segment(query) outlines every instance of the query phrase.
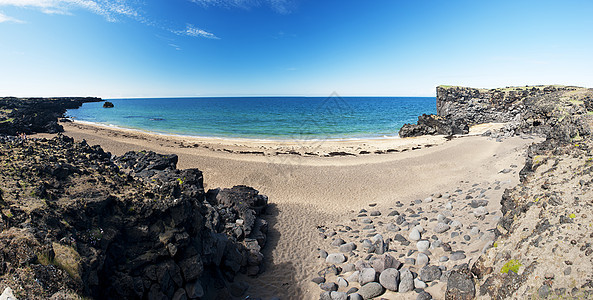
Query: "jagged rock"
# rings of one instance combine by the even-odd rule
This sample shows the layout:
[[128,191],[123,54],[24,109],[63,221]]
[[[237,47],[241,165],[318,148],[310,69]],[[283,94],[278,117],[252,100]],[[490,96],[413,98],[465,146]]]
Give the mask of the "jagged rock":
[[384,270],[390,268],[394,268],[398,269],[401,265],[401,263],[396,259],[388,254],[384,254],[375,258],[371,261],[371,265],[376,272],[380,273]]
[[50,98],[23,98],[5,97],[0,99],[0,107],[4,112],[0,116],[0,134],[3,134],[15,136],[22,133],[26,134],[39,133],[54,133],[63,132],[63,127],[57,123],[58,119],[63,116],[67,109],[72,109],[80,107],[83,103],[90,102],[99,102],[103,100],[96,98],[78,98],[74,97]]
[[467,266],[458,270],[453,270],[450,274],[447,283],[447,287],[445,295],[445,300],[454,300],[473,299],[475,296],[475,283],[472,275]]
[[420,117],[419,115],[417,124],[406,124],[400,129],[399,134],[400,137],[411,137],[423,135],[431,135],[440,134],[444,135],[465,134],[469,132],[469,128],[468,124],[463,122],[460,119],[453,122],[446,118],[441,116],[424,114]]
[[[0,169],[3,180],[0,184],[2,191],[9,187],[31,195],[28,200],[37,208],[28,211],[18,210],[20,203],[12,194],[7,198],[5,193],[1,199],[11,206],[14,216],[0,234],[0,266],[9,265],[17,272],[33,272],[31,276],[21,281],[27,288],[23,290],[23,298],[50,298],[54,295],[83,294],[98,298],[142,298],[165,297],[171,299],[197,298],[204,295],[203,283],[214,293],[229,296],[244,287],[235,285],[231,291],[225,290],[225,281],[232,281],[238,271],[256,275],[263,260],[262,251],[268,224],[260,218],[268,199],[249,187],[239,187],[211,192],[212,198],[208,199],[204,191],[201,172],[196,169],[176,170],[177,156],[149,153],[129,152],[120,159],[113,159],[98,146],[90,146],[85,142],[76,143],[70,138],[60,135],[51,140],[23,139],[0,137],[0,161],[6,166],[7,158],[17,154],[18,163],[11,158],[11,167]],[[30,187],[14,185],[25,177]],[[58,268],[46,261],[55,261],[62,267]],[[240,234],[236,234],[237,226],[241,226]]]
[[322,290],[327,291],[337,291],[338,289],[338,285],[332,282],[326,282],[324,283],[319,284],[319,286]]
[[437,280],[441,277],[441,270],[439,267],[432,265],[427,265],[422,268],[419,273],[419,279],[425,282],[429,282]]
[[113,108],[114,106],[115,105],[111,102],[107,101],[105,101],[103,105],[103,108]]

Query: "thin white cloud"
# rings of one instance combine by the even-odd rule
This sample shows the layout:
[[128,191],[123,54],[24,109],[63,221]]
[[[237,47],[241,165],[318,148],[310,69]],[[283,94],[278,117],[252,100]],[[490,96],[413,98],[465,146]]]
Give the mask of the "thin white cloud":
[[26,8],[37,9],[46,14],[71,14],[70,10],[79,9],[83,9],[102,16],[107,20],[114,23],[121,16],[136,18],[140,17],[139,13],[131,6],[127,4],[125,0],[0,0],[0,7],[5,6],[13,6]]
[[0,23],[24,23],[24,22],[15,18],[8,16],[4,15],[1,11],[0,13]]
[[183,35],[193,37],[199,37],[211,39],[221,39],[215,35],[214,34],[198,28],[191,24],[187,24],[185,30],[178,31],[174,31],[172,32],[178,35]]
[[[47,14],[54,14],[71,15],[74,10],[80,9],[85,10],[104,17],[108,22],[117,22],[121,17],[125,17],[133,19],[145,25],[155,27],[175,34],[181,36],[197,37],[211,39],[219,39],[216,35],[212,33],[199,28],[191,24],[187,24],[185,30],[174,30],[162,25],[141,15],[136,7],[132,6],[129,2],[136,2],[132,0],[0,0],[0,8],[9,6],[30,9],[35,9]],[[22,21],[5,15],[0,13],[0,22],[7,22],[22,23]],[[247,0],[236,0],[239,2],[244,2]],[[181,50],[176,45],[174,48]]]
[[275,11],[282,14],[287,14],[291,13],[295,6],[295,0],[188,0],[206,7],[211,6],[228,7],[226,8],[236,7],[246,9],[253,7],[261,6],[266,5],[270,7]]

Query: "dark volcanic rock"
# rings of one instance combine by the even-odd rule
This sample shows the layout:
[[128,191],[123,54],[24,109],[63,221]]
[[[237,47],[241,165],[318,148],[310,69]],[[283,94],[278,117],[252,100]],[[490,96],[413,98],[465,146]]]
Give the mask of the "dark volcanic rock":
[[469,126],[464,120],[458,120],[452,121],[444,117],[435,115],[428,115],[424,114],[420,116],[419,115],[417,124],[406,124],[400,129],[399,134],[400,137],[411,137],[425,135],[433,135],[440,134],[444,135],[465,134],[469,132]]
[[143,299],[166,298],[171,299],[239,295],[248,287],[242,283],[230,284],[237,273],[257,274],[263,261],[261,250],[266,240],[267,224],[261,217],[267,205],[267,198],[251,188],[243,186],[204,192],[202,173],[197,169],[179,170],[175,168],[178,157],[147,152],[128,152],[124,156],[114,159],[100,148],[60,135],[52,140],[25,139],[0,136],[0,184],[1,196],[0,207],[0,284],[21,291],[21,299],[47,299],[56,293],[73,294],[96,299]]
[[115,105],[111,102],[108,101],[104,102],[103,107],[104,108],[113,108],[114,106]]
[[0,134],[12,135],[14,136],[22,133],[26,134],[39,133],[55,133],[63,131],[63,127],[58,124],[58,118],[62,117],[66,110],[80,107],[84,102],[99,102],[103,100],[96,98],[22,98],[6,97],[0,99]]
[[[554,86],[520,87],[500,89],[481,89],[458,87],[438,86],[437,91],[437,115],[423,115],[418,118],[417,124],[405,124],[400,131],[400,137],[441,134],[447,135],[468,133],[469,127],[473,125],[493,122],[507,123],[500,133],[487,132],[493,137],[517,135],[523,133],[533,133],[545,135],[549,137],[554,136],[563,140],[568,140],[578,135],[582,136],[590,133],[585,123],[580,116],[591,110],[592,91],[581,88],[566,86]],[[578,91],[580,96],[566,96],[569,92]],[[577,105],[573,103],[584,103]]]
[[468,299],[474,299],[475,295],[475,285],[472,274],[467,267],[457,270],[453,270],[449,276],[445,295],[445,299],[457,300]]

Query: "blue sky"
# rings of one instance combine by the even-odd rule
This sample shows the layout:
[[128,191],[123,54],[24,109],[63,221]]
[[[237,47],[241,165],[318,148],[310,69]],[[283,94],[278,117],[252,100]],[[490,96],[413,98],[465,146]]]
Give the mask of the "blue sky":
[[593,87],[593,1],[431,1],[415,0],[403,1],[287,0],[0,0],[0,96],[97,96],[106,98],[123,97],[299,95],[312,96],[328,96],[334,91],[343,96],[434,96],[436,86],[442,84],[484,87],[543,84],[566,84]]

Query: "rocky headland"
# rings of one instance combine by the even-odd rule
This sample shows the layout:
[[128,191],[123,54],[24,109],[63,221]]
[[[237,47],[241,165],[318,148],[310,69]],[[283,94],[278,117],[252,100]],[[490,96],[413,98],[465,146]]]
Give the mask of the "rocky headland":
[[8,135],[12,135],[38,133],[52,133],[63,132],[63,127],[58,123],[58,119],[62,117],[66,110],[80,107],[83,103],[90,102],[97,102],[104,101],[99,98],[89,97],[67,97],[45,98],[28,98],[0,97],[0,134]]
[[[265,245],[268,225],[261,217],[266,211],[267,197],[246,186],[204,191],[202,172],[197,169],[177,170],[177,155],[162,155],[151,152],[130,152],[116,158],[98,146],[89,146],[84,140],[79,142],[60,134],[51,139],[6,135],[0,136],[0,282],[5,296],[12,295],[19,299],[226,299],[242,296],[249,287],[245,282],[233,280],[238,273],[256,275],[262,271],[263,255],[260,250]],[[88,99],[13,99],[5,99],[3,110],[11,117],[1,124],[5,133],[24,133],[61,131],[59,127],[42,125],[55,123],[65,108],[75,107]]]
[[524,166],[511,165],[499,172],[521,177],[518,186],[508,186],[508,182],[463,182],[449,190],[439,191],[406,205],[397,202],[389,209],[375,209],[373,202],[352,215],[350,220],[330,228],[320,227],[319,231],[328,243],[319,249],[319,258],[327,264],[311,279],[323,290],[319,299],[371,299],[379,296],[388,299],[549,299],[565,298],[588,299],[593,297],[593,273],[591,233],[593,207],[591,187],[593,166],[593,139],[591,135],[593,90],[574,87],[552,86],[527,87],[485,90],[481,89],[442,86],[437,88],[437,115],[421,115],[417,124],[404,126],[400,132],[403,137],[428,134],[454,135],[467,133],[470,126],[483,123],[505,123],[499,130],[489,130],[483,134],[501,142],[512,136],[540,136],[545,141],[533,144],[527,149]]

